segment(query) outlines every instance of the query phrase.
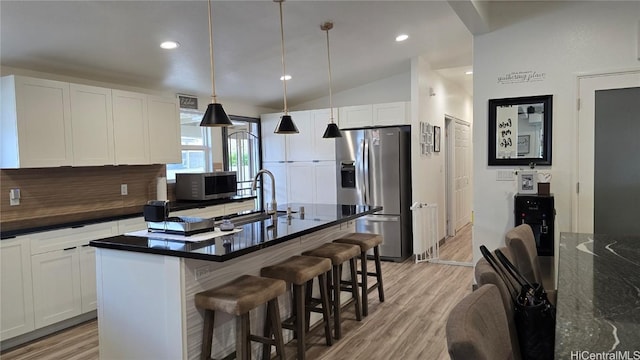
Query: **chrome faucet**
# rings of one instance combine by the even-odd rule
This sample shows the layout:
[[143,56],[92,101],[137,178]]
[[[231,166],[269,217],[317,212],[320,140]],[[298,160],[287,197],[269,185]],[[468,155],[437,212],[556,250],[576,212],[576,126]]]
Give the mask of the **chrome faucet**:
[[267,214],[276,214],[277,212],[276,194],[275,185],[275,177],[269,170],[263,169],[259,170],[253,180],[251,189],[256,191],[257,185],[257,180],[260,175],[264,173],[271,177],[271,193],[272,197],[271,202],[271,209],[267,209]]

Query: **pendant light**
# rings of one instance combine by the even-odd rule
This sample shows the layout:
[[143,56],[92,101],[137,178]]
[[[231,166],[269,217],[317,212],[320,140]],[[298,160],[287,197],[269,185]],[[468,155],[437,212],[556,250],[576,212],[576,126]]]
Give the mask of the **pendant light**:
[[328,71],[329,81],[329,95],[330,117],[330,122],[327,126],[322,138],[337,138],[342,137],[341,133],[337,125],[334,121],[332,101],[332,78],[330,57],[329,34],[329,30],[333,28],[333,24],[330,20],[320,26],[321,30],[326,31],[327,45]]
[[213,36],[212,19],[211,0],[208,0],[209,33],[210,47],[210,66],[212,90],[212,103],[209,104],[202,120],[199,126],[208,127],[212,127],[229,126],[233,125],[223,108],[221,104],[217,102],[217,98],[216,94],[215,85],[214,59],[213,54]]
[[287,100],[286,85],[287,81],[284,78],[286,74],[285,59],[284,35],[283,26],[283,17],[282,4],[285,0],[272,0],[275,2],[279,3],[280,19],[281,40],[282,56],[283,80],[282,81],[283,85],[284,99],[284,113],[279,122],[274,132],[274,133],[279,134],[295,134],[300,133],[288,112]]

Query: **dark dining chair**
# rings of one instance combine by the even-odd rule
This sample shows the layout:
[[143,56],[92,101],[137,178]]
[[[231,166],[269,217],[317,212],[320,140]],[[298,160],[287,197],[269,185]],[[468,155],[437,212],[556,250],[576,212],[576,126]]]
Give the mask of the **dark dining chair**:
[[[538,257],[535,238],[533,231],[530,225],[526,224],[522,224],[506,232],[505,242],[513,257],[511,260],[525,278],[531,282],[543,284],[543,278],[540,265],[540,261]],[[556,291],[545,287],[548,297],[550,302],[555,305],[557,296]]]
[[479,288],[464,298],[454,307],[449,315],[446,326],[446,335],[449,354],[452,360],[509,360],[514,359],[514,353],[511,344],[506,315],[502,302],[500,292],[495,285],[487,284]]
[[[475,278],[478,286],[483,286],[489,284],[495,285],[500,292],[502,303],[504,307],[507,320],[509,335],[513,352],[513,360],[521,360],[520,349],[514,315],[514,308],[511,294],[513,288],[510,290],[502,279],[485,259],[481,258],[475,266]],[[500,248],[500,249],[508,259],[512,260],[512,255],[507,247]]]

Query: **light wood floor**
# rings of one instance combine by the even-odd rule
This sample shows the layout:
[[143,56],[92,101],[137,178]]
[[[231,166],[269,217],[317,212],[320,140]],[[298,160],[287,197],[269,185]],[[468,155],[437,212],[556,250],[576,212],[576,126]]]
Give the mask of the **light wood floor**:
[[440,248],[440,259],[444,260],[462,262],[473,262],[472,243],[471,238],[472,227],[471,222],[460,229],[456,234],[456,236],[446,239],[445,243]]
[[[450,310],[466,295],[471,292],[473,268],[427,263],[416,264],[410,259],[402,263],[382,262],[385,292],[385,303],[379,303],[376,291],[369,294],[369,316],[358,323],[351,307],[347,307],[343,313],[343,338],[330,347],[325,346],[321,327],[313,330],[308,339],[307,359],[339,360],[410,359],[448,359],[445,334],[445,325]],[[99,359],[97,321],[91,321],[0,355],[1,360],[90,360]],[[468,225],[455,237],[448,240],[447,245],[471,242],[471,229]],[[455,254],[458,261],[471,261],[471,246],[460,246],[459,251],[469,254]],[[287,359],[295,359],[295,343],[287,344]],[[444,245],[441,251],[448,251]]]

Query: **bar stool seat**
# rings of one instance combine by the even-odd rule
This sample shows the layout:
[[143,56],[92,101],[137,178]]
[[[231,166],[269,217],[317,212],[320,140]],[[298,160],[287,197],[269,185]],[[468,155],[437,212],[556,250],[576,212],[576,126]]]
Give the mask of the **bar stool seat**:
[[[336,243],[326,243],[312,250],[302,253],[305,255],[331,259],[332,267],[330,279],[332,278],[329,288],[333,302],[334,328],[335,338],[340,339],[342,334],[341,331],[341,312],[340,291],[350,291],[354,299],[354,310],[358,321],[362,320],[360,306],[360,298],[358,290],[357,273],[356,258],[360,253],[360,247],[356,245]],[[350,283],[350,287],[342,287],[341,274],[342,276],[342,264],[349,260],[351,274]]]
[[[243,275],[224,285],[198,293],[194,297],[196,307],[205,311],[201,359],[210,359],[214,324],[215,311],[221,311],[236,316],[236,359],[250,359],[250,341],[262,342],[268,350],[273,345],[281,359],[285,359],[283,338],[278,303],[278,297],[286,292],[286,284],[283,280],[247,275]],[[265,321],[265,328],[270,328],[271,332],[263,337],[250,334],[249,312],[262,304],[267,304],[267,315]],[[271,333],[275,336],[272,340]]]
[[[261,276],[283,280],[292,285],[293,289],[293,299],[292,303],[293,311],[292,317],[284,321],[282,327],[293,330],[297,340],[297,359],[301,360],[305,360],[306,344],[305,339],[308,328],[307,323],[308,312],[312,310],[308,300],[305,296],[305,288],[311,288],[313,284],[313,279],[317,277],[319,283],[321,299],[321,303],[325,333],[326,344],[329,346],[333,344],[330,327],[329,302],[326,275],[331,269],[331,262],[329,259],[309,256],[293,256],[288,259],[280,263],[270,266],[265,267],[261,269]],[[268,359],[270,354],[265,351],[263,354],[263,359]],[[265,332],[269,331],[265,327]]]
[[[368,316],[368,293],[377,288],[380,302],[384,302],[384,293],[381,266],[379,248],[383,241],[382,235],[370,233],[350,233],[334,241],[336,243],[341,243],[357,245],[360,247],[360,256],[361,268],[358,272],[361,276],[361,281],[358,285],[361,287],[362,307],[362,316]],[[367,268],[367,252],[373,248],[374,254],[375,272],[369,272]],[[368,276],[376,277],[377,282],[371,286],[368,285]]]

